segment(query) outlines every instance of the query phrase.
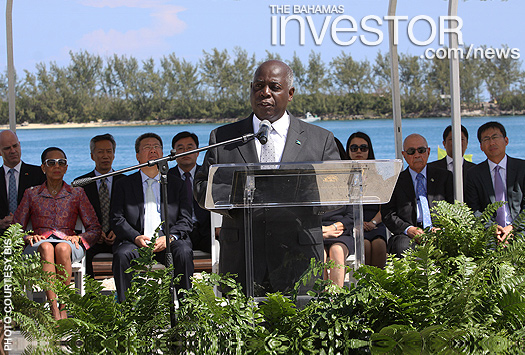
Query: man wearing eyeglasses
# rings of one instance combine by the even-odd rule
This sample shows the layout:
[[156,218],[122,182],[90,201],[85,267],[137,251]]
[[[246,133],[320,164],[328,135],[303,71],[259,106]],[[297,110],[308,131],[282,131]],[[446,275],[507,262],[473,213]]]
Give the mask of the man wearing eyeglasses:
[[[143,167],[137,172],[117,181],[113,194],[113,202],[111,206],[111,227],[116,236],[113,257],[113,271],[119,302],[123,302],[126,296],[126,292],[131,285],[132,274],[124,272],[131,266],[131,261],[139,256],[137,248],[149,246],[161,222],[161,197],[160,176],[157,165]],[[182,288],[189,289],[191,285],[190,278],[194,271],[192,246],[189,237],[192,227],[191,209],[183,182],[178,178],[172,175],[168,175],[168,209],[167,214],[170,228],[167,234],[163,227],[159,229],[159,236],[155,242],[153,250],[156,260],[165,263],[166,237],[170,238],[170,248],[173,255],[174,276],[182,275],[181,280],[175,285],[177,289]],[[162,157],[162,139],[156,133],[145,133],[138,137],[135,143],[136,157],[140,164]]]
[[453,184],[452,175],[449,171],[433,167],[427,165],[430,152],[426,139],[418,134],[412,134],[405,138],[402,155],[409,166],[399,176],[390,201],[381,210],[384,224],[393,234],[388,243],[388,253],[401,257],[403,252],[418,242],[418,236],[424,233],[425,229],[432,228],[432,222],[430,214],[430,210],[436,201],[444,200],[453,203]]
[[513,228],[512,223],[525,206],[525,160],[513,158],[506,155],[506,147],[509,142],[504,126],[498,122],[493,121],[486,123],[479,127],[477,134],[481,149],[488,159],[469,170],[467,174],[466,201],[469,207],[478,213],[482,213],[489,204],[500,201],[507,203],[498,209],[493,219],[497,224],[497,236],[500,241],[504,241]]
[[[95,211],[102,228],[102,232],[97,243],[90,248],[86,253],[86,274],[94,278],[94,275],[92,262],[95,255],[101,253],[112,253],[112,249],[115,239],[115,234],[110,228],[109,221],[110,217],[109,215],[111,199],[111,193],[116,182],[126,175],[116,175],[114,176],[100,179],[83,187],[89,200]],[[110,134],[104,134],[93,137],[90,141],[90,152],[91,158],[95,163],[95,169],[88,173],[78,177],[74,180],[85,178],[89,178],[108,173],[113,171],[112,164],[115,157],[116,143],[114,137]]]
[[9,130],[0,131],[0,154],[3,160],[3,165],[0,171],[0,234],[3,234],[12,222],[14,213],[23,196],[25,190],[30,187],[40,185],[46,180],[44,175],[40,166],[27,164],[21,161],[21,146],[16,134]]

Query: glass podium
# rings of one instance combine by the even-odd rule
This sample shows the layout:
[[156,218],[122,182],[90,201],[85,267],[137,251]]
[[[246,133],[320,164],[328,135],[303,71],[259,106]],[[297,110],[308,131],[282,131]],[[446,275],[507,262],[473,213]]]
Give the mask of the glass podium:
[[[353,205],[355,252],[355,270],[364,263],[363,216],[362,205],[367,204],[383,204],[390,200],[397,178],[403,166],[401,160],[391,160],[339,161],[286,163],[219,164],[211,166],[207,186],[205,208],[224,215],[220,240],[221,252],[219,266],[221,274],[228,272],[237,274],[247,296],[252,297],[263,296],[268,292],[281,292],[286,295],[309,267],[311,258],[323,260],[322,216],[325,212],[347,205]],[[307,286],[300,289],[300,294],[309,290]]]

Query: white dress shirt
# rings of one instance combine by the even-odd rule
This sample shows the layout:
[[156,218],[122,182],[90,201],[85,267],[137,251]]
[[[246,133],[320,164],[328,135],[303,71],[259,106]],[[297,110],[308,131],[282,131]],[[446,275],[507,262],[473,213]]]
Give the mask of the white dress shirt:
[[[286,141],[287,134],[290,123],[290,119],[288,114],[286,110],[282,117],[270,125],[274,128],[270,131],[269,139],[273,140],[275,151],[275,156],[276,162],[280,162],[282,157]],[[261,121],[254,113],[253,118],[253,125],[254,133],[258,132],[260,125]],[[255,139],[255,143],[258,157],[262,156],[261,155],[262,146],[259,140]]]

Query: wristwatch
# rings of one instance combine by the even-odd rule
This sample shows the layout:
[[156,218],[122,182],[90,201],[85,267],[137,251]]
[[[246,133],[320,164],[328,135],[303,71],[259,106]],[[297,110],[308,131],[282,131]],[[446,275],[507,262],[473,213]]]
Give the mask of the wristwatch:
[[377,222],[374,220],[370,221],[375,225],[377,225]]

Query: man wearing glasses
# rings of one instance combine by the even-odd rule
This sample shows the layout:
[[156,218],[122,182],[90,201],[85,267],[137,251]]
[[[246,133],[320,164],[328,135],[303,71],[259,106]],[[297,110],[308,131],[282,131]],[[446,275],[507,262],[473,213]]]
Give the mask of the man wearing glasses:
[[30,165],[21,161],[21,146],[16,134],[9,130],[0,131],[0,154],[3,160],[3,165],[0,171],[0,235],[9,227],[12,222],[14,213],[23,196],[25,190],[30,187],[40,185],[46,180],[45,176],[40,166]]
[[[132,274],[124,272],[131,266],[131,261],[139,256],[137,248],[148,246],[161,222],[161,197],[160,176],[157,165],[143,167],[137,172],[117,181],[114,189],[111,207],[111,227],[116,236],[113,257],[113,271],[119,302],[124,302],[127,289],[131,286]],[[181,279],[175,287],[189,289],[191,285],[190,279],[194,270],[192,245],[189,237],[192,227],[191,207],[182,180],[172,175],[168,175],[168,219],[170,228],[168,234],[161,228],[153,250],[156,260],[162,263],[165,261],[166,235],[170,238],[170,248],[173,255],[174,276],[182,275]],[[138,137],[135,143],[136,157],[139,165],[162,157],[162,139],[155,133],[145,133]]]
[[479,127],[477,135],[481,149],[488,158],[467,172],[466,202],[470,208],[479,213],[483,212],[487,205],[499,201],[507,203],[498,209],[493,219],[497,224],[497,236],[499,241],[504,241],[513,228],[512,223],[525,206],[524,190],[525,186],[525,160],[513,158],[506,155],[506,147],[509,141],[504,127],[501,123],[492,121],[486,123]]
[[430,152],[426,139],[418,134],[412,134],[405,138],[402,155],[409,166],[399,176],[390,201],[381,210],[384,224],[394,235],[389,239],[387,248],[389,253],[401,257],[403,252],[418,242],[418,236],[424,233],[424,229],[432,228],[432,222],[430,214],[430,210],[436,201],[444,200],[453,203],[453,180],[452,175],[449,171],[433,167],[427,165]]

